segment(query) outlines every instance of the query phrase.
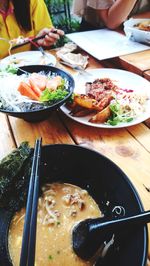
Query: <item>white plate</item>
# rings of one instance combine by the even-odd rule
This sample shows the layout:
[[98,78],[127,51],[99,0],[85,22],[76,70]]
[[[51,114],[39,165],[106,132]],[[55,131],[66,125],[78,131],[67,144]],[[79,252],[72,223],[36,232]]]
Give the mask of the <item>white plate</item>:
[[135,27],[136,24],[137,26],[137,24],[148,20],[149,21],[150,21],[150,17],[149,19],[138,19],[138,18],[136,19],[132,18],[128,20],[124,23],[124,30],[127,37],[132,40],[135,41],[143,43],[150,44],[150,31],[147,31],[141,30]]
[[149,97],[145,105],[145,112],[141,114],[141,115],[130,122],[122,123],[119,124],[115,126],[99,123],[92,123],[87,120],[89,120],[91,116],[81,117],[75,117],[71,115],[70,114],[70,110],[64,105],[60,108],[67,116],[76,121],[83,124],[100,128],[120,128],[135,125],[144,121],[150,117],[150,82],[138,75],[127,71],[115,69],[107,69],[103,68],[105,69],[94,69],[88,70],[86,71],[90,74],[84,75],[74,75],[75,83],[75,88],[74,92],[79,93],[85,93],[85,85],[84,87],[85,82],[92,82],[97,78],[109,78],[113,80],[118,86],[124,89],[130,89],[135,90],[135,92],[141,91],[146,93]]
[[36,64],[45,65],[50,64],[54,66],[56,65],[56,57],[49,53],[46,53],[46,56],[43,57],[42,53],[39,51],[25,51],[27,52],[22,52],[10,55],[11,56],[5,57],[5,58],[1,60],[1,65],[4,66],[12,64],[16,66],[20,66],[29,65],[38,65]]

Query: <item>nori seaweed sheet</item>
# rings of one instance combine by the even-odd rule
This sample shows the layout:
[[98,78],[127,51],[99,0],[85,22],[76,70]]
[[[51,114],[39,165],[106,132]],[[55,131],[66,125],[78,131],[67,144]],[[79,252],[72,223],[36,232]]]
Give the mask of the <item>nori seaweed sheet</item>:
[[15,211],[19,210],[20,208],[24,206],[26,201],[28,189],[29,180],[30,176],[32,160],[32,149],[29,147],[28,142],[23,142],[20,146],[11,153],[1,160],[0,165],[0,207],[6,208]]

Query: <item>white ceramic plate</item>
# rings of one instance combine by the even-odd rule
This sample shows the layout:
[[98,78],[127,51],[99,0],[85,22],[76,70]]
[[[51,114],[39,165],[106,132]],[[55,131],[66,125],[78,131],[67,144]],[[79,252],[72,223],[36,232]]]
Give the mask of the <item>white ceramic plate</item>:
[[44,57],[40,51],[25,51],[27,52],[22,52],[10,55],[11,56],[5,57],[5,58],[1,60],[1,65],[4,66],[12,64],[16,66],[20,66],[29,65],[46,65],[50,64],[54,66],[56,65],[56,57],[49,53],[46,53],[46,57],[45,55]]
[[91,116],[79,117],[77,117],[70,115],[70,111],[66,106],[66,105],[61,106],[61,109],[67,116],[76,121],[83,124],[100,128],[120,128],[135,125],[144,121],[150,117],[150,82],[138,75],[127,71],[115,69],[107,69],[103,68],[105,69],[93,69],[86,71],[90,74],[82,74],[74,75],[75,83],[75,91],[73,92],[80,93],[85,93],[85,85],[84,87],[85,82],[92,82],[97,78],[109,78],[113,80],[118,86],[124,89],[131,89],[136,91],[134,92],[142,91],[143,95],[145,92],[149,97],[145,105],[145,112],[141,114],[141,115],[130,122],[122,123],[119,124],[115,126],[108,125],[103,123],[92,123],[87,120],[89,120]]
[[139,23],[147,21],[147,20],[150,21],[150,17],[149,19],[136,19],[132,18],[128,20],[124,23],[124,30],[127,37],[132,40],[135,41],[147,44],[150,44],[150,31],[147,31],[141,30],[135,27],[135,25],[137,25]]

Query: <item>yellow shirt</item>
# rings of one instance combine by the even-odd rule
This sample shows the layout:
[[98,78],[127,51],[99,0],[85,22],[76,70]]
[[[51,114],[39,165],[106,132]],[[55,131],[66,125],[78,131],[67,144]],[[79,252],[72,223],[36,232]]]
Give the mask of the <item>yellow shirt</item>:
[[[52,27],[52,22],[50,17],[46,6],[44,2],[44,0],[31,0],[30,9],[32,25],[32,30],[27,32],[21,30],[17,23],[15,16],[13,12],[6,17],[6,19],[3,18],[2,14],[0,14],[0,37],[8,39],[8,40],[16,38],[19,36],[29,37],[30,36],[36,36],[38,32],[42,29],[47,27],[48,28]],[[8,43],[4,41],[0,40],[0,58],[3,58],[8,55],[9,43]],[[29,50],[31,49],[31,45],[26,45],[14,50],[13,49],[13,53]],[[13,9],[12,3],[11,2],[10,5]],[[22,11],[19,12],[23,12],[23,9]]]

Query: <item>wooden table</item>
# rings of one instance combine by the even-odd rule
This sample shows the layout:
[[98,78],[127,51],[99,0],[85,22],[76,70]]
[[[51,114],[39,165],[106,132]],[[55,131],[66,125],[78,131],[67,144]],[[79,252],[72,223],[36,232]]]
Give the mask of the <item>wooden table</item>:
[[143,76],[150,81],[150,69],[145,71]]
[[[150,210],[150,119],[143,123],[130,127],[118,129],[107,129],[90,127],[76,122],[66,117],[61,111],[58,110],[53,112],[47,120],[37,123],[29,123],[21,119],[10,117],[0,113],[0,140],[1,144],[0,153],[0,159],[7,154],[20,144],[21,142],[25,140],[29,141],[30,145],[33,146],[36,138],[41,136],[43,139],[43,144],[62,143],[75,144],[89,147],[103,154],[115,162],[128,176],[137,190],[143,203],[145,210]],[[109,61],[99,62],[90,56],[89,64],[89,68],[116,67],[116,61]],[[125,58],[129,60],[129,56],[125,57],[118,58],[119,63],[118,68],[128,68],[128,64],[123,66],[123,59],[125,62]],[[139,74],[142,74],[139,69],[139,64],[135,64]],[[134,54],[134,61],[137,62],[136,58],[137,54]],[[68,70],[70,69],[63,66],[62,68]],[[143,57],[147,56],[143,51]],[[149,227],[149,238],[150,236],[150,225]],[[150,246],[149,248],[149,258],[150,256]],[[145,78],[147,74],[145,73]]]
[[150,50],[145,50],[147,51],[144,51],[127,55],[120,57],[119,60],[120,64],[122,67],[123,68],[135,73],[139,74],[139,75],[143,76],[144,73],[148,70],[150,70]]

